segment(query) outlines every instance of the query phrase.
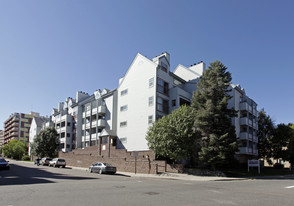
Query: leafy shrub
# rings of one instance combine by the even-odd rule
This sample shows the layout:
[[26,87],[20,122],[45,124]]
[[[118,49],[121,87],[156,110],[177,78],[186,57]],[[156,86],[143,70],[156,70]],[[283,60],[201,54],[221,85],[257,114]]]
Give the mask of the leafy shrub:
[[31,158],[27,155],[24,155],[22,158],[23,161],[29,161],[30,159]]

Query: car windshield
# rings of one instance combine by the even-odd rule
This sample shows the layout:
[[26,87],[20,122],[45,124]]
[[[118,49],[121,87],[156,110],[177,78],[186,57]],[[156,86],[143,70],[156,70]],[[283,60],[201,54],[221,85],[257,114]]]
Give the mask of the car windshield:
[[102,163],[106,166],[111,166],[112,168],[112,165],[108,163]]
[[65,160],[63,159],[58,159],[59,162],[65,162]]

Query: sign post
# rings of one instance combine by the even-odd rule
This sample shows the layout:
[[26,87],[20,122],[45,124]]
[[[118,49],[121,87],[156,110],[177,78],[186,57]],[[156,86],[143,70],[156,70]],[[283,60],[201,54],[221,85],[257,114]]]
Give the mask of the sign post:
[[136,166],[138,153],[137,151],[134,151],[135,163],[135,175],[136,173]]
[[258,167],[258,172],[260,175],[260,161],[258,160],[248,160],[248,173],[250,169],[250,167]]

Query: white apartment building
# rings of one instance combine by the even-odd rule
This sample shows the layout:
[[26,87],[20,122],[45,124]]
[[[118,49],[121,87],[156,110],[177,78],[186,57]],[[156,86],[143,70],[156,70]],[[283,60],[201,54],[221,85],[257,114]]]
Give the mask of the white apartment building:
[[[75,109],[72,108],[72,106],[75,102],[75,100],[71,98],[66,98],[66,101],[58,104],[58,109],[54,108],[52,111],[51,116],[51,120],[58,134],[59,138],[59,150],[66,152],[70,151],[74,148],[75,148],[76,133],[75,129],[76,125],[76,121],[74,117]],[[48,125],[50,125],[50,122],[47,122]]]
[[41,130],[42,129],[42,125],[47,121],[50,119],[45,117],[39,116],[40,117],[34,116],[32,120],[31,125],[29,131],[29,149],[28,154],[30,157],[31,153],[31,149],[32,143],[33,143],[36,136]]
[[[95,145],[99,145],[99,141],[102,141],[101,134],[107,132],[117,137],[115,145],[120,149],[126,149],[129,151],[140,151],[149,150],[145,137],[149,127],[158,119],[170,113],[184,104],[190,104],[193,92],[197,89],[196,84],[199,78],[203,73],[205,65],[202,61],[189,67],[178,65],[173,73],[170,70],[170,55],[165,52],[151,60],[140,54],[137,54],[126,73],[119,81],[119,85],[117,89],[111,90],[104,89],[95,91],[93,95],[81,92],[77,92],[76,99],[68,98],[64,103],[60,103],[58,109],[54,109],[52,115],[52,119],[60,136],[62,151],[66,152],[77,147],[82,148]],[[246,96],[244,89],[237,85],[232,85],[232,98],[229,103],[228,107],[234,107],[238,112],[238,117],[234,118],[232,121],[236,128],[237,137],[241,140],[242,146],[238,155],[242,155],[246,157],[253,157],[257,155],[257,139],[256,135],[257,127],[257,115],[256,104],[253,100]]]
[[232,87],[231,98],[228,105],[230,108],[234,107],[236,111],[238,111],[237,117],[233,118],[232,122],[235,127],[237,137],[241,143],[241,147],[239,148],[238,157],[241,162],[247,162],[247,159],[258,159],[258,150],[257,146],[258,142],[257,132],[258,128],[258,117],[257,104],[245,94],[245,89],[238,85],[233,85],[232,83],[231,87]]

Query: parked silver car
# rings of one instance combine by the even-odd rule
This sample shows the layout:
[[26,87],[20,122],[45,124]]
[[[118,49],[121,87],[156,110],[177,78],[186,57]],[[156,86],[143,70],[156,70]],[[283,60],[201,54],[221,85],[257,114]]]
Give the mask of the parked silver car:
[[48,165],[49,165],[49,161],[53,160],[51,158],[43,157],[39,162],[39,164],[43,165],[41,166]]
[[50,160],[48,166],[51,167],[49,166],[57,167],[61,167],[65,168],[66,164],[66,161],[63,159],[57,158],[52,159],[51,162]]
[[93,164],[89,167],[89,171],[92,173],[93,172],[101,174],[104,173],[115,174],[116,172],[116,167],[111,165],[112,164],[98,162],[94,164]]

